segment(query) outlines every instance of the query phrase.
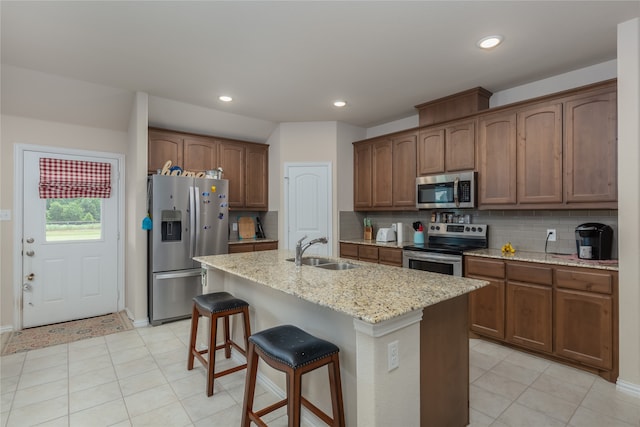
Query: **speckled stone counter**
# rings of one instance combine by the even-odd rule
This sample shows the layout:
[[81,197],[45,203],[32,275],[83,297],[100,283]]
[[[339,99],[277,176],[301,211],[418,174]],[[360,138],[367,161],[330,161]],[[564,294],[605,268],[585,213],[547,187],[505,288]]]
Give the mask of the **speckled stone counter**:
[[209,256],[194,258],[198,262],[272,288],[365,321],[371,323],[376,323],[394,318],[418,309],[436,304],[442,301],[468,293],[487,284],[483,281],[444,275],[337,258],[332,259],[357,264],[358,268],[348,270],[334,271],[304,265],[299,268],[285,259],[293,257],[293,253],[285,250]]
[[607,270],[618,271],[618,260],[583,260],[574,255],[570,255],[548,254],[536,252],[517,251],[513,254],[505,255],[498,249],[480,249],[471,251],[464,252],[464,256],[472,256],[517,261],[535,262],[540,263],[578,267],[583,267]]

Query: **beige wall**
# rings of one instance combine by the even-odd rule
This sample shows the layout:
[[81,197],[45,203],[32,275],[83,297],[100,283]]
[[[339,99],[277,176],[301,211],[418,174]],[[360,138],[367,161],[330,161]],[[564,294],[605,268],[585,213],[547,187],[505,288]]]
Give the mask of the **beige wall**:
[[123,132],[26,118],[22,117],[3,115],[0,148],[0,177],[1,181],[0,204],[0,209],[11,211],[11,220],[0,222],[1,235],[3,243],[0,247],[0,263],[1,267],[0,278],[0,328],[5,331],[13,327],[13,321],[16,299],[14,292],[14,263],[19,254],[20,248],[13,245],[15,221],[20,220],[14,217],[15,209],[13,205],[14,189],[14,144],[25,144],[115,153],[122,154],[126,153],[127,141],[127,134]]
[[619,281],[620,297],[619,301],[620,315],[620,370],[618,384],[621,388],[631,390],[640,396],[640,265],[638,261],[640,250],[640,175],[638,167],[640,161],[640,19],[636,19],[618,25],[618,176],[619,208],[618,213],[619,229],[625,231],[619,235],[619,256],[620,264]]

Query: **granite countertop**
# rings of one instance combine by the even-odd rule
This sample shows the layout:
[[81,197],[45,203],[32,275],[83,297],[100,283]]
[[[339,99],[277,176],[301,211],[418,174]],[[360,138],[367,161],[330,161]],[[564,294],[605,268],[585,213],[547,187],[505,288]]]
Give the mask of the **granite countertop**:
[[198,257],[194,259],[206,266],[218,269],[337,311],[373,324],[398,317],[402,315],[470,292],[487,285],[486,281],[458,277],[331,257],[332,260],[355,264],[359,267],[349,270],[333,271],[305,265],[297,269],[293,262],[285,260],[294,256],[293,252],[286,250],[255,252]]
[[266,242],[264,243],[273,242],[278,242],[278,240],[276,239],[262,238],[251,238],[249,239],[228,240],[228,244],[234,245],[232,244],[236,244],[257,243]]
[[586,260],[580,259],[574,254],[548,254],[537,252],[517,251],[513,254],[505,255],[499,249],[480,249],[476,250],[464,252],[464,256],[474,256],[507,260],[534,262],[558,265],[593,268],[607,270],[618,271],[618,260]]

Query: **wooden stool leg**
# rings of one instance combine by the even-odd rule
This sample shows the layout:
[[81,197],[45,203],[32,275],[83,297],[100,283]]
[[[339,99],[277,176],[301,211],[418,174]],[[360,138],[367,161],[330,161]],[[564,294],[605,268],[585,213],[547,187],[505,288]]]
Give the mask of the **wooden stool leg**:
[[249,417],[249,413],[253,411],[253,405],[255,390],[258,365],[258,355],[255,351],[255,346],[251,343],[249,343],[247,349],[247,364],[248,364],[245,383],[245,390],[243,404],[242,420],[241,425],[243,427],[250,427],[251,420]]
[[207,375],[207,395],[208,397],[213,395],[214,383],[215,361],[215,354],[217,327],[217,322],[218,318],[215,315],[209,316],[210,322],[210,331],[208,352]]
[[301,409],[301,374],[297,371],[291,369],[287,371],[287,381],[288,383],[287,387],[288,399],[287,405],[288,419],[288,427],[300,427]]
[[336,427],[344,427],[345,423],[342,391],[340,373],[339,359],[338,352],[332,356],[332,362],[328,365],[331,396],[334,425]]
[[229,320],[230,316],[226,315],[228,316],[224,316],[224,346],[225,358],[228,359],[231,357],[231,346],[230,341],[231,343],[230,334],[230,329],[229,325],[230,321]]
[[194,363],[194,354],[193,354],[196,349],[196,343],[197,331],[199,320],[199,312],[195,303],[194,303],[192,311],[191,328],[191,332],[189,348],[187,369],[192,371]]
[[243,310],[244,329],[244,333],[245,351],[248,350],[248,346],[249,344],[248,339],[251,334],[251,330],[249,316],[249,311],[248,307],[244,307]]

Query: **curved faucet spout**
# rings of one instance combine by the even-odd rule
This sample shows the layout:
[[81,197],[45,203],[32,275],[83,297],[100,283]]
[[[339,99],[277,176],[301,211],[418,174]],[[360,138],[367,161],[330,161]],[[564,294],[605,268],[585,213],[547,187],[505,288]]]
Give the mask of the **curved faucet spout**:
[[315,244],[320,243],[327,244],[328,242],[327,237],[322,237],[314,239],[310,241],[304,245],[302,243],[307,237],[306,235],[298,241],[296,245],[295,261],[295,265],[299,267],[302,265],[302,261],[301,261],[303,253],[311,246]]

